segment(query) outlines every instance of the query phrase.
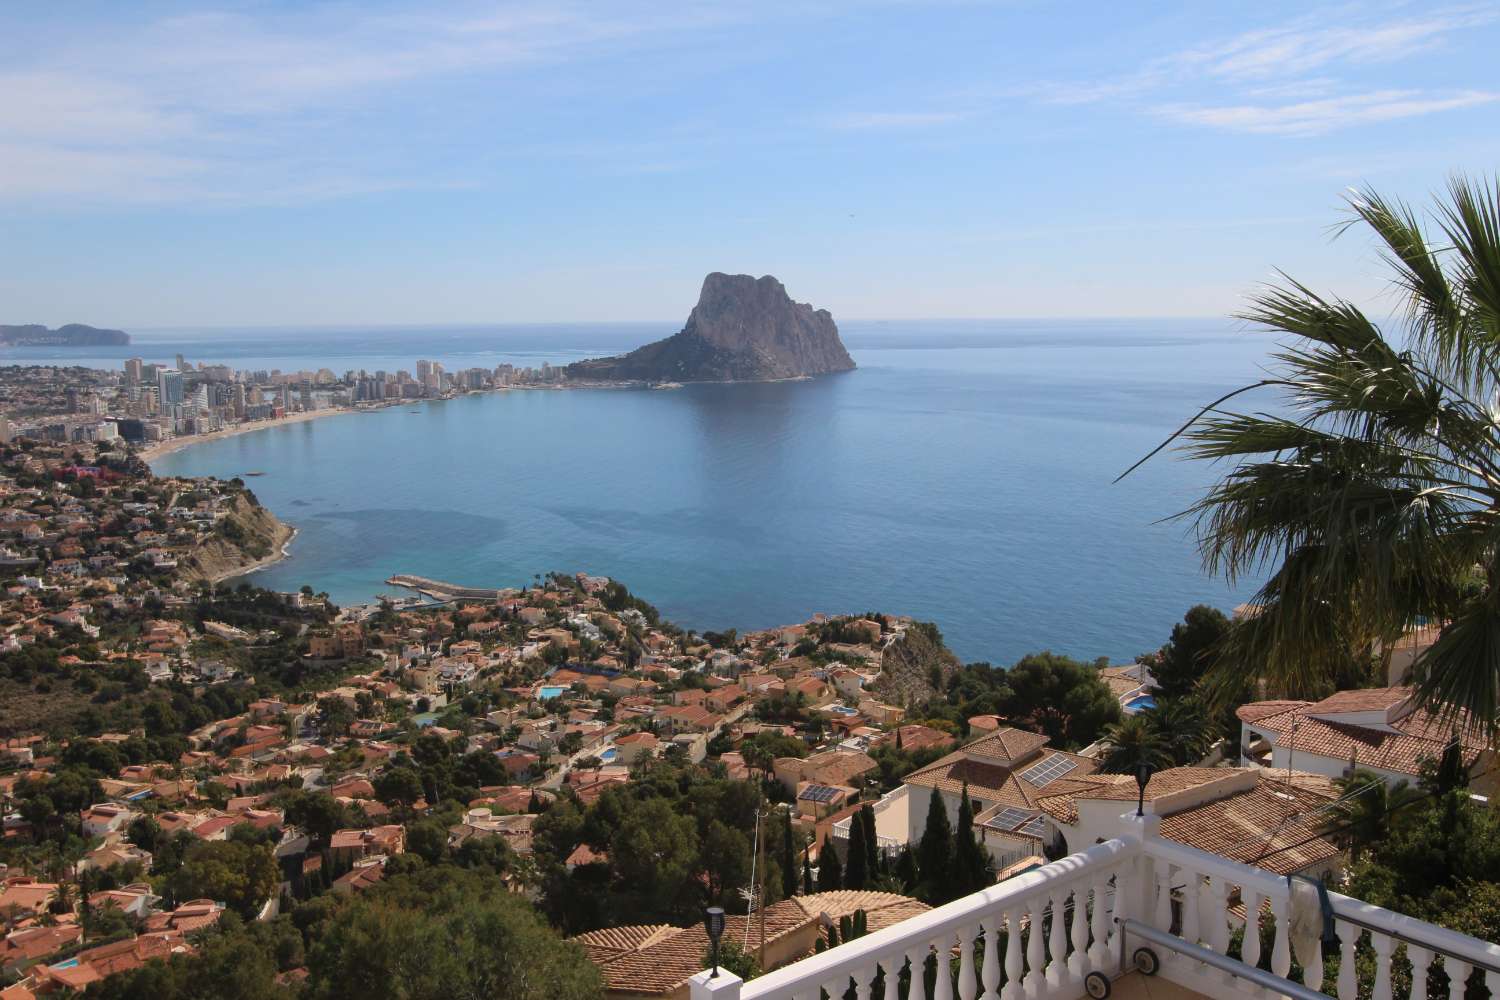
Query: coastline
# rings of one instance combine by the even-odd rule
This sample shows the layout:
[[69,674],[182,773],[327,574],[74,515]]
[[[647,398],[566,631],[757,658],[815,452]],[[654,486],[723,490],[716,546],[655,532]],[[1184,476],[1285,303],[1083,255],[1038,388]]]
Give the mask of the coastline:
[[288,525],[289,532],[286,538],[272,554],[250,564],[203,578],[211,585],[216,585],[226,580],[246,576],[267,568],[287,558],[291,544],[299,532],[298,528]]
[[157,459],[195,445],[208,443],[258,431],[297,424],[334,415],[364,412],[353,408],[329,408],[331,409],[300,412],[273,419],[245,423],[206,434],[175,437],[137,450],[136,456],[148,464]]

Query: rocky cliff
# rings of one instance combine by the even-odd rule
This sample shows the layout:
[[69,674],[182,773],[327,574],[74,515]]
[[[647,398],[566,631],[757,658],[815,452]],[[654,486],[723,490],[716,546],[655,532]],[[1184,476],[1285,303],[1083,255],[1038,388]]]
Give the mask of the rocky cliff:
[[880,676],[874,687],[874,695],[888,702],[905,707],[912,707],[943,692],[949,678],[960,665],[958,658],[947,648],[937,627],[930,623],[914,622],[900,639],[886,647],[883,653]]
[[0,344],[8,344],[16,346],[117,346],[130,344],[130,336],[121,330],[96,328],[83,324],[67,324],[52,330],[40,324],[8,325],[0,324]]
[[853,370],[855,365],[841,341],[831,313],[792,301],[781,282],[771,276],[730,275],[714,272],[705,278],[698,302],[681,331],[670,338],[647,345],[623,356],[590,360],[567,366],[568,377],[577,380],[664,382],[768,380]]
[[213,536],[181,563],[182,575],[191,580],[204,580],[214,583],[237,576],[279,560],[294,531],[259,503],[249,490],[235,498],[225,518],[219,521]]

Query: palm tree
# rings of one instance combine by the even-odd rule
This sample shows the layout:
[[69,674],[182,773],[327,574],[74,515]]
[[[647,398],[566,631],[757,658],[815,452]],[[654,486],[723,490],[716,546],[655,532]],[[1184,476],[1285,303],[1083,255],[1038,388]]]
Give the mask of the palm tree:
[[1103,739],[1107,747],[1100,763],[1100,770],[1107,773],[1133,773],[1141,763],[1149,764],[1155,771],[1173,766],[1173,761],[1162,735],[1146,715],[1138,714],[1108,726]]
[[1370,771],[1361,769],[1334,782],[1340,795],[1323,826],[1326,833],[1335,833],[1349,843],[1352,860],[1357,861],[1362,850],[1367,845],[1381,841],[1399,826],[1406,806],[1427,796],[1404,781],[1388,787],[1383,779]]
[[[1351,196],[1348,228],[1362,225],[1374,233],[1403,309],[1389,334],[1354,304],[1323,296],[1288,278],[1255,295],[1244,319],[1292,338],[1275,352],[1267,376],[1206,406],[1157,450],[1180,438],[1189,457],[1229,462],[1228,472],[1184,515],[1194,520],[1205,567],[1230,579],[1270,574],[1254,600],[1260,611],[1227,636],[1215,672],[1216,689],[1255,675],[1292,696],[1326,693],[1331,679],[1352,660],[1368,664],[1376,649],[1425,621],[1445,622],[1440,638],[1413,666],[1419,701],[1443,718],[1465,725],[1464,713],[1494,734],[1500,730],[1500,408],[1500,185],[1455,177],[1425,216],[1369,190]],[[1223,406],[1250,390],[1267,390],[1278,397],[1271,411],[1239,412]]]
[[1177,766],[1196,764],[1208,754],[1215,741],[1212,725],[1201,703],[1195,697],[1165,699],[1155,707],[1141,713],[1155,732],[1165,752]]

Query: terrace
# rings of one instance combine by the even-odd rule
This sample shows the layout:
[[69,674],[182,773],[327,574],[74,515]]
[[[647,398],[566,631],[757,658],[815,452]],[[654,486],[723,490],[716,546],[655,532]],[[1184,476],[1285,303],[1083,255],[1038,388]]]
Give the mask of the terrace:
[[[1329,891],[1325,908],[1315,884],[1285,878],[1166,840],[1157,834],[1158,817],[1125,815],[1115,838],[901,923],[744,982],[726,971],[700,973],[691,980],[692,1000],[821,1000],[851,996],[858,1000],[1027,1000],[1139,995],[1263,1000],[1273,997],[1393,1000],[1395,996],[1425,998],[1446,976],[1451,999],[1500,996],[1500,947]],[[933,974],[934,955],[944,958],[949,975]],[[927,968],[927,976],[909,977],[911,968]],[[1325,953],[1339,957],[1325,967]]]

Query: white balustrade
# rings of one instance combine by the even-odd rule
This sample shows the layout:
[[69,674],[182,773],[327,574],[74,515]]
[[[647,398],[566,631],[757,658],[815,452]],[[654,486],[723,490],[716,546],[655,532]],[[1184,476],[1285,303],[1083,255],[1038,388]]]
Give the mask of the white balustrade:
[[[1253,1000],[1275,993],[1249,983],[1213,956],[1229,956],[1233,932],[1243,927],[1239,960],[1249,966],[1265,965],[1294,992],[1290,978],[1294,956],[1303,969],[1302,983],[1314,992],[1323,989],[1324,967],[1318,920],[1293,928],[1291,890],[1287,879],[1161,839],[1147,825],[1137,824],[1142,833],[1109,841],[908,920],[773,971],[732,990],[718,989],[715,1000],[840,1000],[853,983],[855,1000],[901,1000],[899,981],[905,973],[911,982],[906,1000],[1073,1000],[1082,996],[1083,977],[1096,970],[1112,976],[1119,970],[1121,921],[1127,918],[1207,949],[1187,959],[1155,945],[1163,977],[1208,996]],[[1425,1000],[1434,967],[1448,973],[1451,1000],[1462,1000],[1469,972],[1478,968],[1493,1000],[1500,1000],[1500,947],[1334,893],[1328,893],[1340,952],[1334,991],[1341,1000],[1355,1000],[1363,991],[1374,1000],[1395,1000],[1398,961],[1410,963],[1411,1000]],[[1373,976],[1361,982],[1357,958],[1373,954]],[[1267,954],[1261,936],[1265,919],[1273,920],[1274,934]],[[937,968],[930,991],[925,979],[929,959]],[[1244,907],[1243,924],[1230,908],[1236,903]],[[872,987],[883,974],[883,991]]]
[[[1108,908],[1110,877],[1125,874],[1139,859],[1139,841],[1115,839],[885,929],[867,935],[769,973],[742,985],[741,998],[775,1000],[817,998],[821,989],[832,1000],[840,1000],[853,980],[858,1000],[866,1000],[877,969],[885,970],[884,1000],[894,1000],[896,978],[909,962],[911,986],[907,1000],[978,1000],[981,981],[984,999],[1080,995],[1085,972],[1110,963],[1109,954],[1083,959],[1096,935],[1108,933],[1113,925]],[[929,955],[936,955],[936,975],[929,999],[924,974]],[[983,940],[982,971],[976,968],[974,949],[978,940]],[[1002,924],[1006,933],[1005,954],[1001,954],[999,940]]]

